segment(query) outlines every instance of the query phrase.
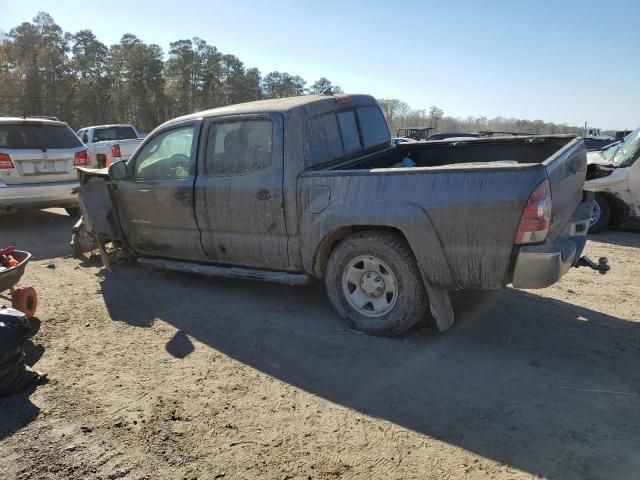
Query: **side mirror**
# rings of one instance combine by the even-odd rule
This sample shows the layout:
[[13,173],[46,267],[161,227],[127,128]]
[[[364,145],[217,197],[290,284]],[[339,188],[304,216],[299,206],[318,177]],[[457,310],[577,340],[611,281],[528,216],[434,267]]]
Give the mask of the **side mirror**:
[[127,168],[125,161],[118,161],[111,164],[108,168],[108,175],[111,180],[122,180],[126,178],[128,173]]

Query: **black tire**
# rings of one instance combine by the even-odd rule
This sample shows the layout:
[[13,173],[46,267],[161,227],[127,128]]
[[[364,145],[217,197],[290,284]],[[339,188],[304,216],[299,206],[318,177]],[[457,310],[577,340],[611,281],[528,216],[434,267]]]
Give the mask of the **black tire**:
[[601,195],[596,193],[595,196],[595,202],[597,205],[594,209],[599,207],[600,216],[596,221],[591,223],[588,232],[591,233],[596,233],[600,232],[604,230],[609,226],[611,215],[611,209],[609,204],[605,197]]
[[[425,288],[413,254],[407,242],[399,235],[389,232],[371,230],[357,233],[346,238],[334,249],[329,258],[325,276],[326,289],[330,301],[338,313],[350,327],[366,333],[375,335],[394,336],[403,333],[424,317],[428,310],[429,304]],[[361,313],[351,304],[343,287],[343,272],[346,276],[347,266],[360,256],[372,256],[384,262],[395,276],[397,297],[392,307],[381,316],[373,317]]]
[[69,216],[74,217],[79,217],[81,212],[80,209],[80,207],[66,207],[65,210]]

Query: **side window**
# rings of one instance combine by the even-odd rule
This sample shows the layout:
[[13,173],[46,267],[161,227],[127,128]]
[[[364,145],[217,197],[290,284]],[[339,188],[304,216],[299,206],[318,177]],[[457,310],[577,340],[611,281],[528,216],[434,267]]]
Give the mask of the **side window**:
[[188,126],[174,129],[159,134],[146,144],[136,157],[135,178],[139,180],[160,179],[182,179],[195,173],[195,159],[192,153],[194,126]]
[[272,120],[249,120],[225,122],[211,125],[208,131],[207,140],[205,172],[210,175],[223,175],[248,174],[266,168],[271,165],[273,153],[273,129]]
[[355,111],[349,111],[341,112],[337,114],[341,132],[344,149],[344,153],[347,154],[351,153],[362,148],[355,116]]
[[345,154],[341,141],[337,118],[335,113],[331,113],[311,118],[306,122],[305,141],[305,145],[308,164],[313,166],[328,162],[341,157]]
[[86,130],[84,130],[82,134],[82,135],[81,139],[83,143],[87,144],[88,142],[88,131]]
[[362,107],[357,109],[361,128],[364,146],[366,148],[390,142],[390,135],[386,121],[383,116],[379,107]]

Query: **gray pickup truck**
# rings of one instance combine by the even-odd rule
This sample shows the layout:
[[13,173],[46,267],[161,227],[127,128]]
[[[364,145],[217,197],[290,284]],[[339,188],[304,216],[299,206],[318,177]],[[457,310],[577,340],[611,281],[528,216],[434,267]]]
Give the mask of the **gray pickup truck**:
[[581,259],[593,207],[593,195],[582,191],[588,164],[583,140],[568,136],[489,138],[391,145],[388,127],[374,98],[366,95],[319,95],[253,102],[201,112],[168,121],[149,135],[128,162],[118,162],[102,170],[79,169],[82,218],[75,227],[71,245],[77,254],[87,250],[93,241],[108,263],[105,246],[110,241],[143,265],[204,274],[267,280],[294,284],[324,278],[328,298],[349,326],[372,334],[395,335],[407,330],[430,311],[440,331],[449,328],[455,319],[448,292],[457,289],[544,288],[554,283],[573,266],[588,265],[604,274],[608,266]]

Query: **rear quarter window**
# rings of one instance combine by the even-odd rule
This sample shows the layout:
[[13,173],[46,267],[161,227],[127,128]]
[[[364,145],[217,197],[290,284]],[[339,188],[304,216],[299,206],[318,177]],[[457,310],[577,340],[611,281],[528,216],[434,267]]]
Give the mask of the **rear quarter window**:
[[75,148],[82,146],[82,143],[75,133],[66,125],[47,125],[39,124],[35,125],[13,124],[4,125],[0,124],[0,148],[13,149],[39,149],[43,148],[50,149]]

